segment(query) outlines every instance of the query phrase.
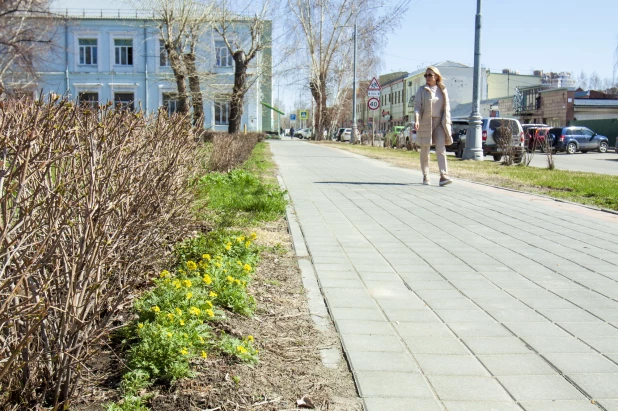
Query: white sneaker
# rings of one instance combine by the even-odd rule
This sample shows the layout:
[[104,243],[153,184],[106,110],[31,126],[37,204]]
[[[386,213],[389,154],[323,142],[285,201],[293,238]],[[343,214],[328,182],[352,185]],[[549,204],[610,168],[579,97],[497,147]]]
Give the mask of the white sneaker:
[[424,176],[423,179],[423,183],[421,184],[426,185],[431,185],[430,181],[428,176]]

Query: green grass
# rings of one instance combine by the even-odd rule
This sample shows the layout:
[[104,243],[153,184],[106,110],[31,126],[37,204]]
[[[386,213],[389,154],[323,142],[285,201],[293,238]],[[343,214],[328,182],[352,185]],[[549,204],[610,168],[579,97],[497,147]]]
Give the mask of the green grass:
[[269,148],[265,143],[259,143],[253,151],[251,156],[241,168],[225,173],[215,172],[209,173],[198,180],[196,185],[198,199],[196,200],[197,208],[203,212],[201,218],[215,224],[215,230],[224,228],[252,226],[261,221],[271,221],[275,220],[284,214],[287,202],[284,197],[285,193],[279,188],[273,171],[275,167],[271,160]]
[[[618,211],[618,176],[614,176],[591,173],[532,167],[521,165],[505,166],[498,162],[480,161],[470,161],[448,158],[449,173],[452,177],[549,196],[555,198],[577,203]],[[402,167],[420,169],[420,156],[418,152],[410,152],[376,147],[354,146],[332,143],[321,143],[382,160]],[[431,167],[436,167],[435,156],[432,155]]]

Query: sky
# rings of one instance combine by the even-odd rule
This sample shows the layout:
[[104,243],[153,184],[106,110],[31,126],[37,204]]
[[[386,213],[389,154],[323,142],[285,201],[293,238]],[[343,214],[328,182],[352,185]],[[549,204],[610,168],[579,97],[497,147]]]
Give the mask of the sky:
[[[618,44],[618,0],[483,0],[481,12],[481,64],[493,72],[501,72],[505,67],[527,75],[538,69],[547,72],[570,72],[576,79],[584,71],[589,77],[594,71],[602,78],[612,78],[615,51]],[[474,62],[474,43],[476,0],[412,0],[401,26],[390,35],[383,56],[384,63],[381,74],[397,71],[414,71],[433,63],[449,60],[472,66]]]

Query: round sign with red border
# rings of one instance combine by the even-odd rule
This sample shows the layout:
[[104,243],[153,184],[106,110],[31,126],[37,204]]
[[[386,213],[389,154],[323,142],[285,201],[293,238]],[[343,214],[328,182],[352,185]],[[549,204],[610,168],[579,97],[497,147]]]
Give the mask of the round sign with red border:
[[371,110],[375,110],[379,108],[380,107],[380,103],[378,99],[376,98],[370,98],[367,103],[367,107]]

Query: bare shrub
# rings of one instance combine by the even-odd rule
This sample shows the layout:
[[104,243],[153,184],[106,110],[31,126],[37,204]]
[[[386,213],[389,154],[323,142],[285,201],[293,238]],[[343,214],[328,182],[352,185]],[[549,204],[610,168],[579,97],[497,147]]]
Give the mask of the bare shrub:
[[0,393],[0,407],[28,409],[35,404],[56,410],[69,408],[71,399],[77,395],[78,382],[88,376],[87,362],[112,329],[114,317],[134,292],[163,261],[165,245],[176,241],[185,234],[190,221],[186,215],[191,199],[187,181],[194,169],[196,144],[187,118],[161,115],[144,118],[142,114],[115,109],[109,104],[97,110],[76,107],[70,103],[53,98],[51,103],[10,99],[0,102],[0,241]]
[[215,134],[212,138],[212,150],[210,155],[209,168],[212,171],[228,171],[243,163],[248,159],[253,149],[260,139],[262,135],[261,133],[233,134]]
[[496,143],[501,150],[503,157],[503,164],[508,165],[512,165],[516,160],[516,156],[520,155],[518,154],[518,146],[513,144],[513,135],[515,131],[511,126],[510,122],[505,123],[507,124],[502,124],[494,130],[493,138]]

